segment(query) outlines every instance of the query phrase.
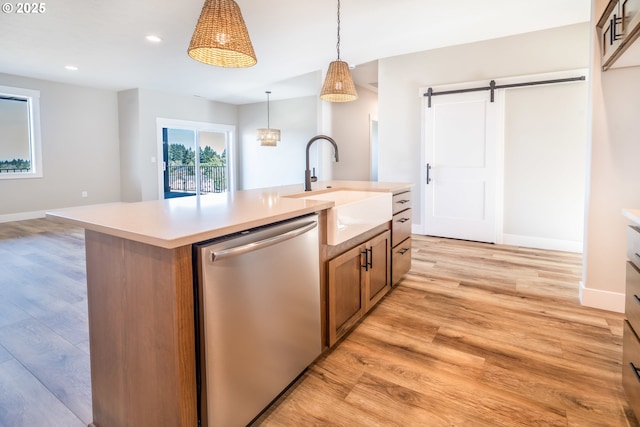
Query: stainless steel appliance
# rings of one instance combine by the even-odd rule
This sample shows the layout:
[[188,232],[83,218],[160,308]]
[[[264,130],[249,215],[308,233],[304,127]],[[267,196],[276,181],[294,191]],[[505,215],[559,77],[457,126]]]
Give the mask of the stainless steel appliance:
[[196,246],[198,279],[196,289],[198,295],[201,359],[199,363],[201,416],[209,427],[223,427],[244,426],[251,422],[321,353],[321,325],[319,272],[318,219],[316,214],[247,231]]

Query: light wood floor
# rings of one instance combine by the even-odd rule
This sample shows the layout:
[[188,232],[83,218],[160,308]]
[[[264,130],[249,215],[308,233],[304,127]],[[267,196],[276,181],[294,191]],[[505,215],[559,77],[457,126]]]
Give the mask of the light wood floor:
[[85,267],[84,256],[84,231],[42,219],[0,224],[0,427],[29,427],[33,426],[62,427],[86,426],[92,420]]
[[[322,357],[254,424],[265,426],[639,426],[625,399],[620,382],[623,315],[581,307],[577,299],[581,267],[580,255],[414,236],[412,271],[343,342]],[[81,426],[91,422],[91,410],[83,231],[43,219],[0,224],[0,426]]]
[[581,269],[580,255],[414,236],[412,270],[353,332],[309,369],[301,380],[255,424],[262,426],[302,425],[315,426],[628,426],[638,425],[623,394],[621,383],[622,315],[579,306],[577,295]]

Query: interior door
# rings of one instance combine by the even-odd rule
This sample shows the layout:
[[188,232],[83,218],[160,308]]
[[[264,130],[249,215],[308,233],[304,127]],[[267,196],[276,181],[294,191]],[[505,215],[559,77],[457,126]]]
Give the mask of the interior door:
[[500,134],[500,121],[502,106],[502,93],[496,92],[495,101],[491,103],[488,91],[473,92],[433,97],[431,108],[425,108],[425,211],[424,226],[427,235],[487,242],[496,242],[496,192],[497,170],[497,147]]

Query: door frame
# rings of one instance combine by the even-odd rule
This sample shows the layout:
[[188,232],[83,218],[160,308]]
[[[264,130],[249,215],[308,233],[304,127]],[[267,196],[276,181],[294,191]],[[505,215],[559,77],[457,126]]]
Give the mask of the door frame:
[[[226,141],[227,161],[228,191],[232,192],[236,190],[236,126],[212,123],[182,120],[163,118],[156,118],[157,159],[159,158],[157,171],[158,183],[158,200],[162,200],[164,192],[164,176],[163,149],[163,136],[162,132],[163,128],[191,130],[195,132],[196,148],[199,144],[198,132],[204,131],[205,132],[224,133]],[[200,185],[197,185],[198,190]],[[199,190],[196,194],[199,195]]]
[[[504,130],[505,126],[504,119],[504,103],[505,99],[504,94],[505,89],[499,89],[494,92],[494,97],[496,101],[501,103],[502,107],[498,113],[498,133],[495,150],[495,204],[494,208],[495,212],[494,218],[495,242],[499,244],[503,242],[504,175]],[[427,130],[426,117],[428,102],[427,98],[423,96],[421,108],[421,142],[420,146],[422,163],[420,169],[420,199],[424,205],[421,208],[421,221],[419,234],[426,235],[426,202],[425,198],[426,192],[426,166],[430,159],[427,159],[428,154],[426,148],[426,134]],[[431,87],[434,92],[465,89],[486,85],[487,81],[475,81],[456,84],[439,85]],[[420,94],[425,93],[428,88],[420,88]],[[521,78],[523,81],[529,78]],[[487,97],[489,97],[489,91],[487,91]]]

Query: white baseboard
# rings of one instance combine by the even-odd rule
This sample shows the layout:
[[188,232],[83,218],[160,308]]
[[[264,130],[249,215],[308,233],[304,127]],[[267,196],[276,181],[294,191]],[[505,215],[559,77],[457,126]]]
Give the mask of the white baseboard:
[[[578,253],[583,253],[583,242],[579,241],[573,241],[552,239],[510,234],[502,234],[502,241],[496,243],[517,246],[541,249],[554,250]],[[424,228],[422,224],[412,224],[412,233],[417,234],[425,234]]]
[[502,243],[504,244],[525,247],[541,249],[564,251],[569,252],[582,253],[583,249],[583,241],[575,241],[552,239],[528,236],[507,234],[503,234]]
[[594,308],[621,313],[624,313],[625,309],[625,294],[584,287],[584,284],[581,280],[579,290],[579,298],[582,305]]
[[0,215],[0,223],[4,223],[9,222],[26,220],[40,218],[44,218],[47,211],[34,211],[32,212],[24,212],[12,214],[8,214]]

